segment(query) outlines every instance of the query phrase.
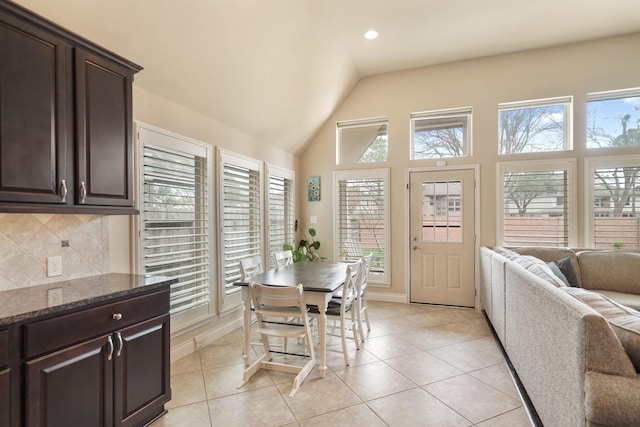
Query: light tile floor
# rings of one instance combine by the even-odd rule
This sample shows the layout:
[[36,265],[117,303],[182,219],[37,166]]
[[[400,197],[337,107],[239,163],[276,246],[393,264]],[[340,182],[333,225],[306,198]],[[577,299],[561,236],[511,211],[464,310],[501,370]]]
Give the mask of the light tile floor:
[[[260,371],[242,389],[237,389],[244,367],[242,356],[242,330],[237,330],[195,353],[172,364],[171,375],[173,399],[167,404],[168,413],[152,427],[271,426],[449,426],[510,427],[531,426],[499,350],[483,315],[476,310],[422,305],[412,305],[370,301],[369,307],[372,329],[359,351],[350,343],[351,366],[345,368],[342,353],[329,351],[327,355],[328,370],[324,379],[320,378],[317,366],[293,398],[288,398],[293,375]],[[339,340],[329,336],[330,348],[340,349]],[[252,349],[253,361],[262,348],[255,345]]]

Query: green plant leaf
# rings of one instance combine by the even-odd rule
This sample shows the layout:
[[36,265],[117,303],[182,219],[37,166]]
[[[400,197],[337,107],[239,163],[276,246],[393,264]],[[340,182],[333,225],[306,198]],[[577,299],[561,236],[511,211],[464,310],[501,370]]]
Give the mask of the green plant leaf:
[[309,228],[308,230],[309,234],[311,237],[315,237],[316,235],[316,230],[313,228]]
[[320,246],[320,242],[319,241],[315,241],[311,246],[316,250],[318,250]]

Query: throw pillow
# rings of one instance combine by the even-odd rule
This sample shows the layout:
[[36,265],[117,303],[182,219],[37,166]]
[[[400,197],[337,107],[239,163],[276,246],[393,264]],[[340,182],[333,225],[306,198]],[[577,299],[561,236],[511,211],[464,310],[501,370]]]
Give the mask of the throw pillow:
[[540,278],[545,280],[553,285],[557,287],[565,287],[565,283],[556,276],[548,267],[545,262],[533,256],[527,255],[522,255],[513,260],[513,261]]
[[556,261],[557,266],[564,275],[568,282],[569,286],[576,287],[581,287],[575,271],[572,264],[570,256]]
[[566,286],[571,286],[566,277],[555,262],[548,262],[547,265],[552,272],[561,280],[565,283]]
[[588,305],[603,316],[607,320],[617,336],[632,362],[637,372],[640,372],[640,312],[620,304],[598,293],[582,289],[564,288],[565,291]]

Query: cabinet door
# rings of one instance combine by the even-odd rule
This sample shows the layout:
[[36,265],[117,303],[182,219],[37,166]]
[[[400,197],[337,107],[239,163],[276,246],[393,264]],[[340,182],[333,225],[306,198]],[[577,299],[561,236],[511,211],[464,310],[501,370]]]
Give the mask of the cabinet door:
[[26,382],[26,397],[25,401],[26,427],[110,426],[113,422],[113,365],[114,347],[111,335],[106,335],[27,362],[25,370]]
[[133,167],[132,90],[133,74],[125,68],[92,54],[76,49],[75,54],[76,88],[77,158],[76,204],[85,205],[122,206],[133,207]]
[[169,373],[170,365],[169,340],[170,336],[169,315],[165,315],[133,326],[116,333],[115,338],[117,350],[121,350],[115,358],[115,413],[115,426],[135,426],[144,424],[164,413],[164,405],[170,398],[170,384]]
[[15,18],[0,14],[0,202],[63,204],[67,202],[65,185],[69,184],[66,168],[68,118],[66,114],[67,103],[72,101],[67,76],[70,71],[70,49],[68,45],[51,35]]
[[9,369],[0,370],[0,426],[10,426],[11,405],[10,407],[11,397],[11,370]]

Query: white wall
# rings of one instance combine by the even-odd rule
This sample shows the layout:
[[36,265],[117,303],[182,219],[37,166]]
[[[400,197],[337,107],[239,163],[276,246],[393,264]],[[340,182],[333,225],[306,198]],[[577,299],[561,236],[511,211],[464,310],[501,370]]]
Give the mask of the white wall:
[[[448,160],[448,165],[479,164],[481,172],[480,205],[481,223],[479,233],[481,245],[494,245],[496,232],[496,187],[495,162],[524,158],[516,156],[497,156],[498,103],[572,95],[574,99],[574,151],[529,156],[525,159],[541,159],[555,157],[578,158],[578,177],[583,177],[584,156],[602,154],[594,149],[588,153],[584,147],[585,134],[586,94],[591,92],[640,87],[640,57],[637,53],[640,40],[640,33],[631,35],[557,47],[490,57],[380,75],[362,79],[316,135],[301,156],[298,176],[299,194],[304,194],[307,176],[320,175],[322,182],[322,200],[318,202],[301,202],[302,227],[307,228],[311,214],[319,218],[315,227],[322,245],[320,253],[332,258],[333,236],[332,174],[334,170],[349,168],[335,165],[335,122],[387,116],[389,120],[389,155],[387,163],[372,167],[391,167],[392,288],[374,290],[396,295],[405,294],[406,283],[405,258],[409,255],[407,250],[405,173],[407,168],[435,167],[435,160],[409,161],[410,141],[409,114],[415,112],[469,106],[473,108],[473,154],[470,158]],[[613,149],[610,154],[627,154],[640,152],[637,148]],[[582,180],[578,179],[578,206],[583,204]],[[584,212],[580,211],[578,229],[584,229]]]

